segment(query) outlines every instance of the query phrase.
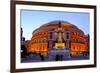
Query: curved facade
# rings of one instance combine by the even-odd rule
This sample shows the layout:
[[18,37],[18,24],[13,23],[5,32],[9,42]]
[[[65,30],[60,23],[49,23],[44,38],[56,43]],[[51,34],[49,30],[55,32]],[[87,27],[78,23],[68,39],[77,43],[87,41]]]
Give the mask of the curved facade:
[[67,49],[69,49],[71,55],[77,55],[88,51],[88,46],[87,37],[81,29],[80,29],[76,26],[68,22],[62,21],[53,21],[51,22],[50,22],[46,24],[44,24],[38,28],[34,31],[32,33],[32,37],[30,41],[28,43],[27,48],[27,52],[32,52],[39,53],[43,55],[47,55],[49,52],[51,50],[55,48],[56,49],[60,49],[60,50],[64,48]]

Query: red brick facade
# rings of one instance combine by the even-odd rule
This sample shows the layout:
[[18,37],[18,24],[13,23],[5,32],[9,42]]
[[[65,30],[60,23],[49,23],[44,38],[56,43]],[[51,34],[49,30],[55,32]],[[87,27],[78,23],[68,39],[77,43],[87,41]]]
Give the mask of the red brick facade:
[[[76,26],[68,22],[62,21],[58,22],[60,21],[54,21],[46,24],[44,24],[38,28],[34,31],[33,31],[31,40],[28,42],[27,47],[27,52],[31,52],[40,53],[44,55],[47,55],[50,48],[51,49],[56,47],[55,45],[56,43],[60,44],[64,43],[63,49],[64,48],[69,48],[71,55],[75,55],[85,52],[87,52],[89,47],[89,45],[88,47],[89,41],[87,41],[87,38],[90,38],[86,36],[83,31]],[[60,47],[59,49],[61,49]]]

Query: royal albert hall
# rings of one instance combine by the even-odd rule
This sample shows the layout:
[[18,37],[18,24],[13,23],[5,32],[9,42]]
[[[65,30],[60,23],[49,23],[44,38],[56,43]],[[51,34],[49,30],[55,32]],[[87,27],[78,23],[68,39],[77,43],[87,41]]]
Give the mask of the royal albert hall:
[[89,37],[86,36],[82,30],[73,24],[70,23],[65,21],[54,21],[44,24],[32,32],[32,36],[27,45],[27,51],[28,53],[32,52],[30,53],[34,52],[32,53],[38,53],[46,56],[47,55],[55,55],[59,54],[64,55],[68,55],[68,53],[71,55],[75,56],[83,53],[88,51],[89,49],[89,44],[88,46],[89,42]]

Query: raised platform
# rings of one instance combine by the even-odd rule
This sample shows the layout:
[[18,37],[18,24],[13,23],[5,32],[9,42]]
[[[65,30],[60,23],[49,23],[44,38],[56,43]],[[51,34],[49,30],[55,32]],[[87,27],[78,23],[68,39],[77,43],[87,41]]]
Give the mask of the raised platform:
[[53,49],[49,50],[48,56],[48,60],[51,61],[55,61],[66,60],[70,58],[70,50],[66,48],[51,48]]

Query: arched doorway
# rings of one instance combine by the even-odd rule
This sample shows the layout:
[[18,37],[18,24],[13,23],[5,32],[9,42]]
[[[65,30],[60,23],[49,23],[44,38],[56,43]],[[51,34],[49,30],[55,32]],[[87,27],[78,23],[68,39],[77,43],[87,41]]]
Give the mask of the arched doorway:
[[63,57],[63,55],[56,55],[55,57],[55,61],[62,61]]

